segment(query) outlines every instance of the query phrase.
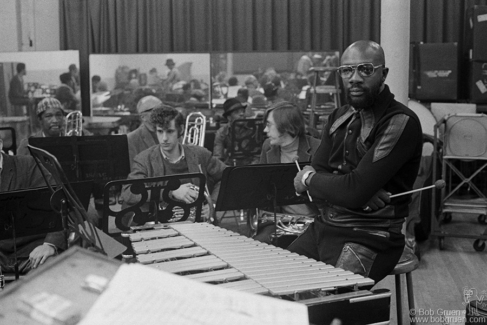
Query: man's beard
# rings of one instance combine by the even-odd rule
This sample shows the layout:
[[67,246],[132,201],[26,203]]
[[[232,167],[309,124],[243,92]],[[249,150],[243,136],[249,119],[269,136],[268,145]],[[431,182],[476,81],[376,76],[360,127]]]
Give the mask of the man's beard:
[[356,85],[351,88],[358,89],[364,93],[361,97],[354,97],[349,94],[351,89],[347,89],[347,102],[352,106],[357,109],[366,109],[372,107],[380,92],[380,84],[376,87],[369,88],[365,88],[360,85]]

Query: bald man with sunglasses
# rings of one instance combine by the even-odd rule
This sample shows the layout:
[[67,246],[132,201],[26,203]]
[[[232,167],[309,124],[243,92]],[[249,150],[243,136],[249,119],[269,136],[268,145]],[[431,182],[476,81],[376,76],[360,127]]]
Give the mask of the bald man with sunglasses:
[[342,78],[348,103],[331,114],[323,132],[321,143],[311,163],[295,176],[294,185],[298,194],[308,190],[314,201],[319,204],[321,216],[287,249],[371,278],[378,282],[392,271],[399,260],[404,249],[404,237],[401,231],[403,223],[409,212],[410,194],[390,199],[390,195],[411,190],[419,168],[422,149],[422,132],[419,119],[410,109],[396,101],[385,81],[388,74],[384,52],[380,45],[371,41],[356,41],[344,51],[338,73]]

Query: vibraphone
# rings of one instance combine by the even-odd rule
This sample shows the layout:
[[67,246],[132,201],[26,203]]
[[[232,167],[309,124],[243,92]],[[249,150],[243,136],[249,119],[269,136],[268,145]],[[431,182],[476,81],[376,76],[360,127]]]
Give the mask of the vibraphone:
[[364,290],[359,287],[374,285],[374,280],[326,264],[271,245],[266,244],[225,229],[206,223],[172,223],[156,225],[151,229],[128,234],[136,259],[141,263],[168,272],[181,275],[194,280],[252,293],[267,295],[306,304],[309,312],[310,322],[314,324],[328,324],[335,318],[341,319],[343,324],[389,324],[390,291],[384,289],[374,291]]

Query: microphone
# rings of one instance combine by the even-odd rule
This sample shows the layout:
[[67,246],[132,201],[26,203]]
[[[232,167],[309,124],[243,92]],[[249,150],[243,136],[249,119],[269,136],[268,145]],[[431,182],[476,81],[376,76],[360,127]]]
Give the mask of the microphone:
[[417,192],[433,188],[440,189],[444,188],[446,186],[446,182],[444,180],[440,179],[435,182],[435,184],[421,188],[396,194],[390,196],[391,199],[396,197],[400,196]]
[[[299,157],[294,157],[293,159],[299,171],[301,171],[301,169],[298,162]],[[306,191],[310,202],[313,202],[312,198],[309,193],[309,191]],[[296,194],[299,196],[299,195],[297,192]]]

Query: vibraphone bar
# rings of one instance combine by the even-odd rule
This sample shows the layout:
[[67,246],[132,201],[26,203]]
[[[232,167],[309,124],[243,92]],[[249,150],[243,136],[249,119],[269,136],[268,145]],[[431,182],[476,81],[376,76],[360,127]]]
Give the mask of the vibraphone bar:
[[[338,303],[354,304],[354,301],[365,303],[376,302],[384,305],[383,310],[387,309],[387,315],[383,314],[382,321],[376,318],[371,319],[371,323],[381,323],[389,319],[389,307],[390,293],[386,290],[377,294],[368,290],[359,290],[360,287],[374,285],[373,280],[274,246],[207,223],[170,223],[172,224],[156,225],[154,229],[128,234],[138,262],[164,271],[181,275],[199,281],[247,292],[272,296],[307,304],[310,312],[310,320],[314,323],[328,322],[327,316],[312,317],[311,309],[322,309],[323,304]],[[371,314],[365,310],[364,314]]]

